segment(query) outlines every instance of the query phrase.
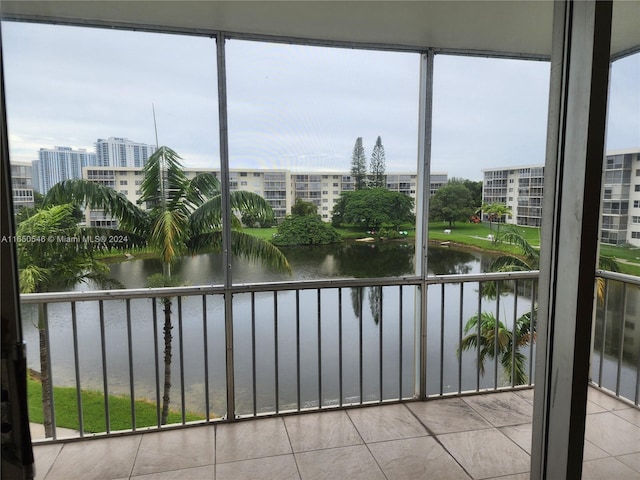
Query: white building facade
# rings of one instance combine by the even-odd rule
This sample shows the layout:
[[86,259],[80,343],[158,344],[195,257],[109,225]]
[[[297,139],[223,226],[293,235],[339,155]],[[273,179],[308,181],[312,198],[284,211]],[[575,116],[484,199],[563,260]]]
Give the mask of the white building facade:
[[[314,204],[323,221],[330,222],[334,205],[338,200],[342,192],[354,190],[355,183],[349,172],[292,172],[288,170],[238,169],[231,169],[229,173],[230,190],[244,190],[260,195],[269,203],[273,210],[275,218],[280,220],[290,213],[296,197]],[[83,178],[108,186],[125,195],[131,202],[136,203],[141,194],[140,187],[143,177],[143,168],[94,166],[83,169]],[[415,199],[416,191],[417,175],[412,173],[391,173],[385,176],[387,188],[407,195]],[[93,210],[88,212],[89,225],[115,228],[118,223],[100,211]],[[447,182],[447,173],[432,174],[431,195]],[[221,175],[219,169],[185,168],[184,171],[190,179],[202,172],[210,172],[217,176]]]
[[34,190],[32,180],[32,165],[24,162],[12,162],[10,167],[11,175],[11,182],[13,202],[14,212],[16,213],[21,209],[26,207],[33,208],[34,206]]
[[156,146],[132,141],[126,138],[118,137],[110,137],[107,139],[98,139],[95,144],[97,159],[96,166],[115,167],[143,167],[147,160],[156,151]]
[[[629,244],[640,247],[640,148],[608,152],[603,163],[604,171],[602,193],[601,231],[600,239],[602,243],[617,245]],[[504,223],[525,226],[541,226],[544,185],[544,164],[537,165],[490,169],[483,170],[483,202],[488,204],[497,203],[506,205],[513,214],[503,218]]]
[[56,146],[53,148],[41,148],[38,153],[38,160],[33,161],[32,166],[32,176],[38,181],[34,183],[34,187],[39,193],[46,194],[51,187],[57,183],[66,180],[82,178],[82,168],[96,164],[96,154],[85,149],[75,149],[65,146]]

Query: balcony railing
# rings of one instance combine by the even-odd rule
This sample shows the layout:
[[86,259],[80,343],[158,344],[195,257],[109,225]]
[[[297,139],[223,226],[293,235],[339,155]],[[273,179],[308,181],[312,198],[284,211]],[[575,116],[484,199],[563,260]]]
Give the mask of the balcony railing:
[[[173,343],[171,409],[180,413],[179,425],[187,425],[195,414],[198,423],[294,412],[331,409],[519,387],[519,383],[530,387],[534,373],[535,343],[529,341],[516,348],[503,348],[504,334],[519,331],[522,316],[528,314],[535,329],[537,272],[521,272],[398,278],[337,280],[240,285],[229,288],[213,286],[55,293],[22,295],[23,323],[27,328],[29,364],[35,371],[40,364],[36,341],[38,312],[52,384],[75,388],[79,437],[85,436],[82,389],[101,392],[104,408],[104,435],[112,434],[110,395],[129,397],[129,430],[141,429],[136,420],[136,400],[145,399],[155,404],[156,420],[151,428],[161,428],[161,408],[164,371],[162,326],[164,322],[163,297],[172,299]],[[629,299],[638,292],[638,278],[601,273],[607,285],[599,328],[609,340],[614,330],[638,324]],[[638,364],[638,328],[633,346],[622,341],[616,360],[612,359],[608,341],[597,341],[593,358],[605,357],[599,368],[598,385],[609,386],[610,369],[617,369],[616,395],[635,388],[635,401],[638,405],[638,367],[631,388],[626,373],[629,354]],[[624,315],[613,318],[614,282],[622,284]],[[496,318],[494,325],[478,322],[466,331],[469,318]],[[465,351],[458,349],[467,335],[481,340]],[[57,406],[53,390],[50,396],[54,420]],[[516,382],[516,366],[526,377]],[[494,296],[487,296],[487,286],[494,287]],[[52,439],[57,439],[55,420]]]
[[632,401],[636,406],[640,405],[640,277],[604,271],[599,271],[598,275],[604,282],[603,290],[604,294],[597,306],[593,345],[591,383],[615,393],[615,395]]

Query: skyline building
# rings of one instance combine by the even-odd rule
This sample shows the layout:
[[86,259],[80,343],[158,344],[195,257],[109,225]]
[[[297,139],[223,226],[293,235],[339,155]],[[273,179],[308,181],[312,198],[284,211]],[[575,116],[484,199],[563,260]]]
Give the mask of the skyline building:
[[57,183],[66,180],[82,178],[82,168],[96,165],[96,154],[81,148],[76,150],[71,147],[65,146],[56,146],[52,148],[40,148],[38,155],[38,160],[32,161],[32,177],[35,181],[33,184],[35,190],[42,194],[46,194],[51,187]]
[[156,151],[156,146],[132,141],[126,138],[120,137],[110,137],[107,139],[98,139],[95,144],[97,159],[96,166],[115,167],[143,167],[147,160]]

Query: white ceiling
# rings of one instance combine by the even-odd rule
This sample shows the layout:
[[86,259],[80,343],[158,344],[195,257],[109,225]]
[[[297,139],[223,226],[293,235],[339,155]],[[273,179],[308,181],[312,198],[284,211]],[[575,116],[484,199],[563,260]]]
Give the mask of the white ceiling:
[[[285,1],[62,1],[1,0],[0,11],[4,18],[91,25],[134,27],[200,33],[230,32],[343,43],[369,44],[399,48],[423,49],[428,47],[456,51],[532,57],[546,57],[550,56],[553,4],[549,1]],[[612,55],[640,47],[640,1],[614,1]]]

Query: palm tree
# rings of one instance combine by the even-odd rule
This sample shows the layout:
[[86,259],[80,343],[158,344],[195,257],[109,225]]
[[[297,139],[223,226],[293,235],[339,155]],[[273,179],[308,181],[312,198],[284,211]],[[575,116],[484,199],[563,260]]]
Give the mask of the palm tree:
[[499,203],[495,203],[492,208],[493,214],[497,217],[498,221],[498,236],[500,231],[500,224],[504,216],[509,215],[513,215],[512,211],[505,205]]
[[531,311],[516,319],[515,340],[512,332],[501,322],[497,320],[492,312],[482,312],[480,316],[480,333],[478,336],[478,314],[471,317],[466,324],[464,331],[466,335],[462,340],[458,350],[458,355],[465,350],[479,349],[479,365],[480,373],[484,375],[486,358],[493,359],[497,356],[509,383],[519,385],[527,383],[528,379],[525,369],[525,356],[518,350],[525,347],[536,340],[536,332],[531,330]]
[[500,229],[500,223],[503,216],[508,215],[513,215],[512,211],[505,205],[498,202],[495,202],[490,204],[483,202],[481,206],[476,211],[476,213],[483,213],[487,215],[489,220],[490,226],[490,231],[492,231],[492,222],[494,219],[498,219],[498,234]]
[[[95,209],[99,209],[119,220],[120,228],[145,239],[147,245],[161,256],[163,268],[162,279],[154,278],[153,286],[173,286],[177,281],[171,273],[171,267],[176,258],[189,252],[194,253],[220,251],[222,247],[222,203],[220,181],[211,173],[202,173],[190,179],[186,176],[178,153],[164,146],[157,149],[145,165],[140,198],[136,206],[123,195],[108,187],[84,180],[71,180],[55,185],[49,192],[45,201],[69,201]],[[265,262],[278,270],[290,272],[290,266],[285,256],[273,244],[240,231],[241,223],[236,216],[232,215],[232,253]],[[164,363],[165,367],[161,424],[166,424],[170,403],[172,339],[171,298],[162,298],[164,317]],[[251,211],[259,219],[272,220],[273,214],[270,205],[259,195],[243,191],[232,191],[230,195],[231,210],[237,212]]]
[[[104,287],[118,283],[108,278],[110,272],[108,266],[94,257],[95,250],[104,246],[87,240],[94,238],[95,230],[87,229],[78,226],[74,205],[65,204],[39,210],[30,217],[22,221],[15,235],[32,241],[18,243],[17,248],[19,267],[19,280],[21,293],[34,293],[54,291],[70,287],[82,282],[93,281]],[[52,421],[50,367],[48,362],[47,335],[43,305],[38,304],[38,321],[43,411],[45,436],[52,436]]]
[[[516,320],[516,337],[514,343],[512,332],[500,322],[498,322],[498,340],[496,344],[496,319],[492,313],[482,312],[480,316],[480,331],[478,335],[478,318],[477,314],[469,320],[464,328],[466,336],[462,339],[458,352],[475,348],[480,344],[480,362],[478,367],[483,374],[485,358],[493,358],[496,349],[506,376],[511,381],[515,379],[516,384],[526,383],[527,379],[524,373],[524,363],[525,357],[517,350],[536,340],[536,331],[534,319],[537,313],[537,305],[532,310]],[[496,239],[497,243],[505,243],[516,246],[520,251],[520,255],[502,255],[495,259],[489,267],[489,271],[498,272],[531,271],[539,269],[540,257],[540,251],[533,247],[517,229],[509,228]],[[599,256],[599,267],[612,271],[618,271],[619,267],[616,261],[611,257]],[[482,287],[483,295],[494,299],[497,292],[496,282],[483,282]],[[599,303],[603,301],[604,295],[604,281],[600,278],[596,278],[596,292]],[[515,372],[511,371],[512,348],[515,348]]]

